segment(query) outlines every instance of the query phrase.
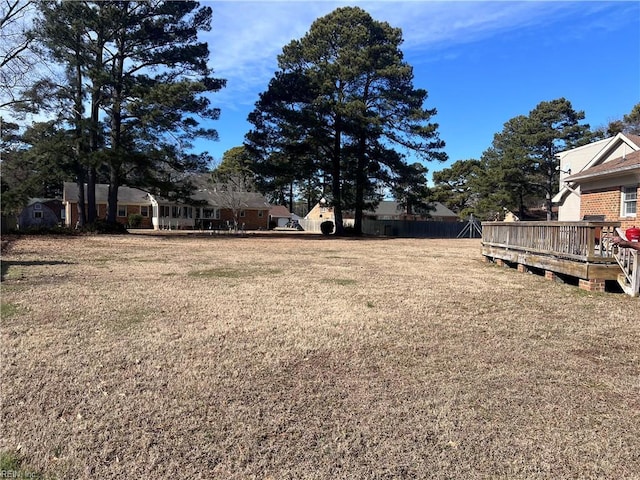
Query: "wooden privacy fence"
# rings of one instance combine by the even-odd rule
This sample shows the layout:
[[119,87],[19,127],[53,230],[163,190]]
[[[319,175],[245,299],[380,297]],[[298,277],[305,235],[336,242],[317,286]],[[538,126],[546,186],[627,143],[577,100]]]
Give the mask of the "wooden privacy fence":
[[[469,224],[466,222],[416,221],[392,220],[374,220],[364,218],[362,224],[362,233],[370,235],[396,237],[417,238],[457,238]],[[325,220],[314,220],[302,219],[298,221],[305,231],[320,233],[320,224]],[[353,219],[345,219],[342,224],[346,227],[352,227],[354,222]],[[480,238],[476,231],[472,230],[466,237]]]
[[[377,235],[398,237],[419,238],[456,238],[467,226],[466,222],[417,221],[389,220],[379,220],[363,219],[363,233],[371,235]],[[474,238],[480,238],[476,234]],[[475,233],[471,231],[471,236]]]

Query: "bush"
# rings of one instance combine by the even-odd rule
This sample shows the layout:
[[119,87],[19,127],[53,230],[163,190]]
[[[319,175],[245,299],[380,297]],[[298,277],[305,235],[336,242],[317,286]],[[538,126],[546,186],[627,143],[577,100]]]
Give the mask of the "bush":
[[320,227],[322,234],[327,235],[329,235],[333,233],[334,229],[334,223],[328,220],[321,223]]
[[7,232],[3,232],[3,235],[7,233],[18,235],[73,235],[76,233],[68,227],[60,226],[31,226],[26,228],[14,230],[11,230]]
[[343,235],[346,236],[357,236],[356,233],[355,227],[353,226],[345,226],[343,230]]
[[128,217],[128,223],[131,229],[132,228],[140,228],[143,219],[142,215],[138,214],[130,214]]
[[103,234],[124,234],[128,233],[128,232],[125,226],[119,223],[110,223],[104,220],[97,220],[93,223],[85,226],[81,231],[85,232]]

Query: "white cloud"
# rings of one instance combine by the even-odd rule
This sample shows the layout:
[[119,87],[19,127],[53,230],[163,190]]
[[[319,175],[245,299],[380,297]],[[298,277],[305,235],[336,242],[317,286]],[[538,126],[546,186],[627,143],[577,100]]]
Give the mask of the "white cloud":
[[[216,103],[226,108],[235,109],[241,106],[252,105],[257,99],[257,92],[264,91],[277,68],[277,56],[290,41],[301,38],[309,29],[314,20],[329,13],[339,6],[356,5],[366,10],[377,20],[388,22],[391,26],[403,28],[404,49],[425,52],[467,44],[506,31],[520,29],[546,21],[551,17],[570,11],[570,4],[546,2],[492,2],[370,1],[360,2],[328,1],[246,1],[215,1],[205,3],[214,8],[212,30],[203,34],[201,38],[209,42],[211,54],[210,64],[218,77],[227,78],[228,86],[216,95]],[[451,51],[448,56],[456,56]]]

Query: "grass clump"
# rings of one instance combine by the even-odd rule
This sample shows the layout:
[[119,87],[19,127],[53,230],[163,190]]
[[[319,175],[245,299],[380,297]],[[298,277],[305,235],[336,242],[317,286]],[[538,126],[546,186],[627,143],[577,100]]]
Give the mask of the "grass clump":
[[42,477],[38,474],[26,470],[22,468],[23,460],[20,455],[14,452],[4,451],[0,451],[0,478],[32,479],[38,479]]
[[284,270],[277,268],[263,269],[229,268],[213,268],[211,269],[190,271],[187,276],[201,278],[229,278],[234,279],[250,277],[258,275],[274,275],[281,274]]
[[357,283],[356,280],[352,279],[340,278],[334,278],[332,279],[325,279],[324,278],[323,283],[339,285],[340,286],[345,286],[354,285]]
[[4,319],[10,318],[17,314],[19,310],[19,306],[13,303],[7,302],[2,302],[0,305],[0,317]]

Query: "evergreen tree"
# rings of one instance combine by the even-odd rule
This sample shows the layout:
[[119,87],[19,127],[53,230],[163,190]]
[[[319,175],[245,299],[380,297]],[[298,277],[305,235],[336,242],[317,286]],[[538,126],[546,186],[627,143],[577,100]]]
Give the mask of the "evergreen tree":
[[33,48],[33,37],[28,34],[30,19],[33,14],[34,2],[27,0],[3,0],[0,4],[0,109],[17,106],[25,102],[19,94],[22,90],[27,88],[29,84],[34,78],[34,72],[38,63],[38,57]]
[[570,102],[564,98],[547,102],[541,102],[528,116],[529,128],[526,139],[529,149],[529,158],[532,165],[532,172],[530,181],[541,189],[544,195],[544,202],[547,214],[547,221],[552,219],[552,199],[558,189],[558,171],[559,161],[556,155],[562,151],[571,149],[585,144],[589,142],[590,128],[588,124],[580,124],[579,121],[585,118],[584,112],[574,110]]
[[475,206],[477,202],[477,195],[474,191],[473,184],[474,179],[481,175],[481,161],[474,159],[467,160],[459,160],[453,163],[450,167],[434,173],[433,176],[434,187],[432,190],[432,198],[444,204],[450,209],[458,214],[462,219],[466,219],[470,214],[475,213]]
[[481,159],[482,169],[473,182],[474,188],[478,195],[478,204],[479,216],[496,216],[506,209],[516,211],[522,219],[531,205],[544,205],[549,221],[552,217],[552,197],[557,192],[558,160],[556,155],[560,152],[588,143],[592,137],[588,125],[579,123],[584,117],[584,112],[576,112],[568,100],[561,98],[548,102],[541,102],[526,116],[520,115],[506,122],[502,132],[496,134],[490,148],[484,152]]
[[[183,179],[183,172],[203,170],[211,158],[205,153],[198,155],[187,153],[196,137],[217,138],[215,130],[200,127],[200,118],[217,119],[220,111],[211,107],[206,94],[217,91],[224,86],[224,81],[212,78],[207,63],[209,53],[207,44],[197,40],[198,31],[210,29],[211,9],[192,1],[180,2],[163,1],[153,2],[118,1],[88,2],[45,2],[40,3],[42,18],[35,30],[55,61],[60,63],[66,71],[71,90],[58,85],[53,87],[59,97],[66,97],[74,107],[66,110],[73,114],[65,120],[75,134],[77,155],[79,164],[78,183],[85,183],[85,173],[94,184],[98,170],[104,166],[110,188],[107,220],[114,223],[116,218],[119,185],[144,186],[165,194]],[[94,191],[90,184],[89,195]]]
[[[436,111],[423,108],[428,92],[413,87],[413,72],[411,66],[404,62],[400,46],[402,39],[401,31],[385,23],[373,20],[369,14],[357,7],[345,7],[315,21],[305,36],[286,45],[278,59],[280,70],[271,82],[269,90],[261,98],[250,118],[255,127],[248,137],[251,143],[261,136],[264,145],[269,138],[287,152],[286,146],[298,144],[306,155],[315,160],[316,170],[330,181],[329,191],[334,209],[337,234],[342,232],[342,210],[351,203],[355,207],[355,233],[361,233],[362,214],[378,180],[387,180],[405,171],[394,155],[389,156],[389,145],[411,151],[424,160],[445,160],[447,155],[439,150],[445,145],[438,137],[436,124],[428,123]],[[275,158],[266,154],[263,158]]]

